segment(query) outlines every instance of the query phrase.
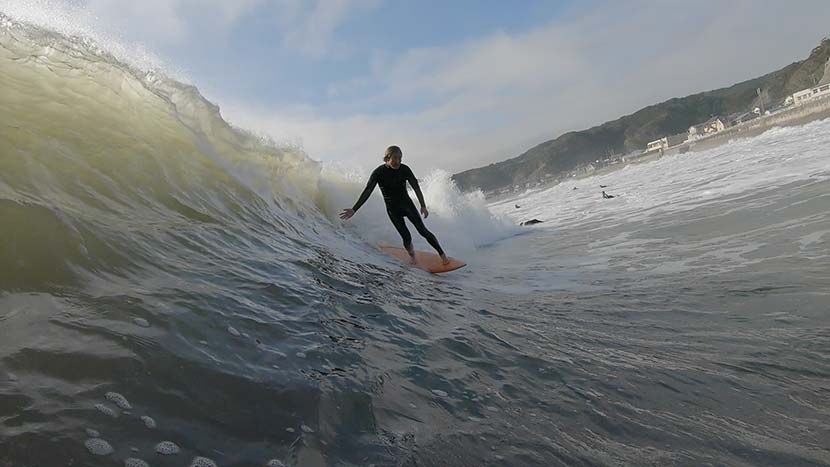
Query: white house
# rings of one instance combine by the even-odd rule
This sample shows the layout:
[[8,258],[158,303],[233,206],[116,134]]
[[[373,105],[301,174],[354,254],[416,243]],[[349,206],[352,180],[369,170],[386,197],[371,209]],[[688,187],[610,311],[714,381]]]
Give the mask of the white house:
[[727,119],[720,117],[714,117],[709,120],[701,124],[690,127],[688,140],[693,140],[722,131],[728,126]]
[[830,84],[826,84],[796,92],[791,96],[793,105],[799,105],[819,97],[830,95]]
[[646,152],[656,151],[662,149],[668,148],[668,139],[665,137],[651,142],[647,144]]

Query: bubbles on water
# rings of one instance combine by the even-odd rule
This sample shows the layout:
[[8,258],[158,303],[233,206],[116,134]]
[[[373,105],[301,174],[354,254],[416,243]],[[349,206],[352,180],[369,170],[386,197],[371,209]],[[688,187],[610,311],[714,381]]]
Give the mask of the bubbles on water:
[[238,330],[231,326],[228,326],[227,331],[229,333],[235,337],[239,337],[242,335],[241,334]]
[[208,458],[202,457],[196,457],[191,461],[190,467],[217,467],[217,464],[212,460]]
[[148,416],[142,416],[140,418],[147,428],[154,429],[157,425],[154,419]]
[[149,467],[148,463],[141,459],[135,458],[127,458],[124,463],[125,467]]
[[94,455],[103,456],[108,455],[114,452],[113,447],[106,441],[102,439],[98,438],[90,438],[85,441],[85,447]]
[[306,353],[302,352],[297,352],[296,355],[299,358],[305,358],[307,357]]
[[150,323],[145,319],[141,318],[134,318],[133,321],[135,324],[141,327],[148,328],[150,327]]
[[98,438],[100,437],[100,433],[96,430],[88,428],[85,430],[87,435],[91,438]]
[[126,398],[122,395],[118,393],[114,392],[108,392],[105,396],[108,400],[116,404],[119,408],[124,409],[132,409],[132,407]]
[[179,446],[174,443],[170,441],[164,441],[159,443],[155,447],[155,451],[160,454],[165,455],[172,455],[179,454],[180,450]]
[[104,414],[113,418],[117,418],[118,417],[118,413],[113,409],[103,404],[100,404],[100,403],[95,405],[95,409]]

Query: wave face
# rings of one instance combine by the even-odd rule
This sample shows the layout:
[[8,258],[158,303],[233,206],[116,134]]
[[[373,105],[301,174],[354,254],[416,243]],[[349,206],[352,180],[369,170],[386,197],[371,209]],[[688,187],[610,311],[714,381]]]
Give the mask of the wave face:
[[[440,280],[401,276],[402,266],[374,250],[373,243],[399,243],[377,194],[346,227],[335,219],[339,209],[352,204],[363,186],[310,159],[299,148],[277,144],[229,125],[196,88],[112,54],[109,48],[85,36],[71,36],[0,15],[0,244],[0,359],[0,462],[59,464],[70,458],[108,466],[113,458],[152,457],[156,444],[171,439],[187,454],[208,456],[226,464],[263,464],[274,457],[312,465],[324,457],[362,464],[365,458],[383,462],[408,456],[411,446],[391,447],[372,402],[389,370],[381,354],[422,334],[408,308],[427,313],[417,299],[431,296]],[[434,209],[429,224],[452,252],[473,252],[476,246],[514,234],[516,230],[493,218],[481,197],[460,195],[443,172],[424,179],[425,194]],[[85,445],[96,431],[116,449],[111,456],[96,459]],[[398,418],[390,405],[388,417]]]
[[[429,276],[379,254],[372,244],[399,242],[376,193],[349,224],[337,221],[338,210],[355,202],[364,182],[311,159],[298,148],[269,141],[229,125],[196,88],[111,51],[118,48],[54,27],[29,25],[0,16],[0,465],[136,465],[134,458],[156,465],[182,465],[199,456],[223,465],[349,466],[354,465],[830,465],[826,439],[830,300],[829,121],[773,131],[711,151],[664,158],[488,205],[480,194],[461,195],[442,171],[426,174],[422,182],[431,214],[427,223],[451,255],[467,260],[470,266],[445,276]],[[545,223],[518,229],[516,223],[536,217]],[[617,198],[599,199],[600,183]],[[416,234],[417,248],[429,249]]]

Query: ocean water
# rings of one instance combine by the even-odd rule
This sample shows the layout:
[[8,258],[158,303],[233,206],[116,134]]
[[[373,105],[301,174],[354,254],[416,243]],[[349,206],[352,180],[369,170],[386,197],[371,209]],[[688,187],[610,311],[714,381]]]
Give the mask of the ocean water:
[[[341,224],[336,213],[356,200],[364,181],[314,161],[299,148],[275,143],[229,125],[194,86],[170,79],[142,61],[129,60],[112,47],[47,24],[34,27],[0,15],[0,359],[0,466],[73,465],[378,466],[585,465],[830,465],[830,120],[774,131],[710,151],[669,157],[489,204],[480,194],[461,195],[444,172],[420,173],[416,156],[406,161],[420,175],[431,214],[427,222],[450,254],[468,261],[468,267],[441,277],[411,269],[379,253],[372,245],[398,242],[377,193],[352,221]],[[529,228],[516,225],[533,217],[545,221]],[[602,188],[616,197],[601,199]]]

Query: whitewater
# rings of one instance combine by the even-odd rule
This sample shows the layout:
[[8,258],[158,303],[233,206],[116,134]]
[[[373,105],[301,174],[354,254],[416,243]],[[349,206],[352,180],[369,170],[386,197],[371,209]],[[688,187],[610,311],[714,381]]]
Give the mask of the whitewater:
[[[197,88],[74,30],[0,16],[0,465],[453,466],[508,465],[830,465],[830,120],[772,131],[711,150],[661,158],[496,201],[458,191],[444,172],[421,173],[415,154],[404,159],[420,177],[431,214],[426,223],[451,255],[468,261],[468,267],[447,275],[429,275],[382,255],[373,245],[399,242],[377,192],[352,220],[342,224],[336,213],[356,200],[366,180],[313,160],[298,147],[280,144],[229,124]],[[526,228],[517,224],[535,218],[544,222]],[[429,247],[415,234],[417,249]],[[601,189],[616,197],[602,200]]]

